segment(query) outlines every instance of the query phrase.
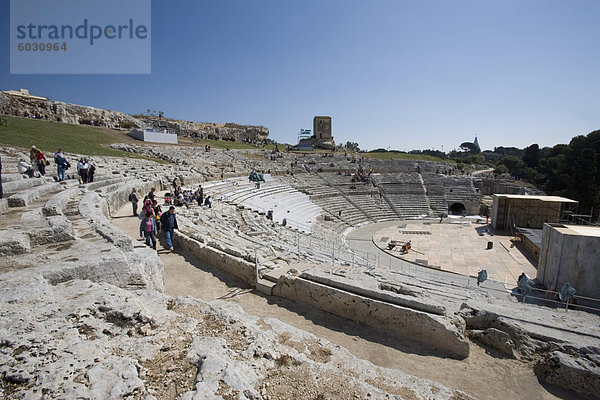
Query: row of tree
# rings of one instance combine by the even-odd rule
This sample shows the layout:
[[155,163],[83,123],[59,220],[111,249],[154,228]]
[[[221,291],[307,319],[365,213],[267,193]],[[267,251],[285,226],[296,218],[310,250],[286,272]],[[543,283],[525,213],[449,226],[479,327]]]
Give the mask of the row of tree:
[[566,197],[579,201],[579,213],[590,213],[597,217],[600,210],[600,175],[597,174],[600,169],[600,129],[589,134],[574,137],[569,144],[559,144],[552,147],[540,148],[538,144],[533,144],[523,149],[512,147],[498,147],[491,151],[482,152],[472,143],[466,142],[460,145],[461,152],[450,153],[450,158],[465,163],[486,164],[495,168],[495,173],[502,174],[509,174],[518,179],[527,181],[535,185],[550,195],[557,195]]
[[600,207],[600,164],[600,129],[585,136],[581,135],[573,138],[569,144],[559,144],[552,147],[541,148],[536,143],[517,153],[503,155],[497,162],[495,172],[500,173],[509,173],[516,178],[526,180],[538,186],[548,194],[564,196],[579,201],[579,211],[585,213],[592,212],[596,218]]

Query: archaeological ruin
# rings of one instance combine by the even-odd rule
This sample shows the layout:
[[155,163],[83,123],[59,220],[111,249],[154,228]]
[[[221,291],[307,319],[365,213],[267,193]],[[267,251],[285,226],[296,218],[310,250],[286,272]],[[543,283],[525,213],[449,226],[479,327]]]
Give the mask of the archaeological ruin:
[[[71,168],[64,183],[55,181],[51,164],[45,177],[27,178],[16,169],[19,159],[29,159],[28,148],[1,147],[3,196],[0,200],[0,393],[3,398],[179,399],[394,399],[593,398],[600,393],[600,318],[597,308],[572,307],[544,294],[522,293],[516,286],[522,272],[535,279],[539,261],[527,255],[520,240],[494,226],[503,208],[497,203],[487,212],[493,195],[499,199],[514,198],[511,183],[499,181],[477,166],[461,173],[447,163],[396,159],[381,160],[344,152],[283,152],[274,158],[271,151],[258,148],[199,151],[198,146],[122,142],[110,146],[141,158],[91,156],[97,170],[94,182],[82,184]],[[131,212],[130,194],[135,187],[141,198],[155,188],[164,213],[166,193],[173,193],[173,181],[194,192],[200,184],[210,204],[185,203],[175,206],[178,224],[172,253],[161,239],[157,252],[140,241],[140,219]],[[0,113],[21,116],[38,115],[45,120],[78,123],[102,121],[108,128],[140,127],[141,119],[117,112],[42,100],[35,102],[0,93]],[[265,140],[269,131],[264,127],[165,120],[179,135],[252,142]],[[540,207],[525,216],[507,208],[501,222],[549,227]],[[333,144],[330,117],[315,117],[314,133],[320,142]],[[542,255],[546,276],[556,274],[554,247],[546,243]],[[263,172],[264,182],[249,182],[248,175],[253,170]],[[579,258],[584,265],[596,254],[588,248]],[[476,277],[485,268],[490,279],[481,281]],[[87,155],[68,153],[69,161]]]

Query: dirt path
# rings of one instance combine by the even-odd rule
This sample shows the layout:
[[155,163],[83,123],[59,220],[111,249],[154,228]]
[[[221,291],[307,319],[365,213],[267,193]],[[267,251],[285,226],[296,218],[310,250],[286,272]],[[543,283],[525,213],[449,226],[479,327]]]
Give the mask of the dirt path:
[[[578,396],[539,384],[531,366],[518,361],[504,358],[492,349],[485,349],[472,342],[470,357],[461,361],[437,357],[428,353],[426,349],[416,347],[409,343],[400,343],[395,339],[389,338],[384,332],[314,309],[272,296],[266,296],[254,290],[241,280],[201,262],[192,255],[176,251],[172,253],[158,245],[158,252],[165,267],[165,291],[172,296],[191,296],[207,300],[218,299],[237,303],[250,315],[275,318],[346,348],[356,356],[383,367],[393,368],[419,377],[433,380],[452,388],[462,390],[480,399],[512,399],[545,400],[561,398],[579,400]],[[139,220],[131,215],[131,207],[128,203],[113,216],[113,224],[139,240]]]

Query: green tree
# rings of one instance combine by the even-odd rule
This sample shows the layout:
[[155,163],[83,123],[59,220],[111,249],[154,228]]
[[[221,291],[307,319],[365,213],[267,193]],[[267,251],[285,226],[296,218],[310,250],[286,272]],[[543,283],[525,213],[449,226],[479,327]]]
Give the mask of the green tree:
[[537,144],[533,144],[528,147],[524,149],[523,156],[523,160],[527,165],[529,167],[534,168],[538,166],[539,164],[540,156],[540,152],[539,145]]
[[360,149],[358,143],[354,142],[347,141],[344,147],[349,151],[360,152]]
[[472,155],[479,154],[481,151],[479,147],[480,146],[478,146],[472,142],[464,142],[460,145],[460,149],[468,155]]
[[505,164],[500,164],[494,169],[494,173],[499,174],[505,174],[509,173],[509,171]]

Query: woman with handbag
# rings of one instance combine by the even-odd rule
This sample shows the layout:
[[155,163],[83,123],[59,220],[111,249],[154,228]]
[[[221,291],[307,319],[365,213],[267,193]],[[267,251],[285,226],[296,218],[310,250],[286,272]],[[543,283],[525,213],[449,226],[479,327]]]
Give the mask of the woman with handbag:
[[35,161],[41,176],[45,176],[45,169],[46,165],[50,165],[46,158],[44,154],[41,150],[37,149],[35,149]]

